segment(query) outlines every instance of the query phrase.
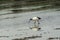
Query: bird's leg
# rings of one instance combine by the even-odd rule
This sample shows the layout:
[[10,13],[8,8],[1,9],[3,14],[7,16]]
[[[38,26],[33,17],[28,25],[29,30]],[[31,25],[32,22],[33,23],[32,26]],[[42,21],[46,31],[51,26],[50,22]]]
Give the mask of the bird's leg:
[[40,24],[39,20],[38,23],[39,24]]
[[36,27],[36,21],[34,21],[34,27]]
[[37,23],[38,21],[37,25],[39,28],[39,24],[40,24],[38,19]]

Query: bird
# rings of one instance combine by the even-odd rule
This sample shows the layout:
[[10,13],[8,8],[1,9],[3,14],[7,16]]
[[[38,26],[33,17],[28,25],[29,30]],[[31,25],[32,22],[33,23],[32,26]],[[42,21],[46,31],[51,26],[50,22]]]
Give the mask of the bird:
[[[40,25],[39,20],[42,18],[38,17],[33,17],[28,20],[35,22],[34,23],[34,27],[30,28],[31,29],[36,31],[42,29],[40,28],[39,27],[39,23]],[[37,24],[37,25],[36,26],[36,24]]]
[[42,18],[39,17],[34,17],[29,19],[30,21],[34,21],[34,23],[38,22],[39,25],[39,20]]

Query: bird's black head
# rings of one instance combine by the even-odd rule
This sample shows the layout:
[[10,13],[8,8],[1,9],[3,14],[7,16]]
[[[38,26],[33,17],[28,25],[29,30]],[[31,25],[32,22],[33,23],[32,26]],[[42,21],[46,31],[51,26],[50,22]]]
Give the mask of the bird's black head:
[[42,18],[38,17],[36,18],[40,19]]

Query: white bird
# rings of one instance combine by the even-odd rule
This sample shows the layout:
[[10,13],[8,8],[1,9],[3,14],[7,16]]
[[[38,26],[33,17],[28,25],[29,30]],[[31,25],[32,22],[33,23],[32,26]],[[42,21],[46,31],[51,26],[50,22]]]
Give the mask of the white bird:
[[33,21],[34,23],[34,27],[38,27],[37,26],[39,27],[39,23],[40,25],[39,20],[42,18],[38,17],[34,17],[29,19],[31,20],[28,22]]
[[39,25],[39,20],[42,18],[38,17],[34,17],[29,19],[31,20],[29,21],[34,21],[34,23],[38,22]]
[[36,31],[42,29],[40,28],[39,27],[39,23],[40,25],[39,20],[42,18],[38,17],[34,17],[29,19],[31,20],[29,21],[33,21],[34,23],[34,27],[31,28],[31,29]]

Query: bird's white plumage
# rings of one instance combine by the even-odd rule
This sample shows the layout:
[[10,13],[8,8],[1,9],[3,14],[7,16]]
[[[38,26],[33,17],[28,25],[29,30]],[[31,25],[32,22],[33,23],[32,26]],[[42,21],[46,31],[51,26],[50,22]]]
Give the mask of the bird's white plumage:
[[39,25],[39,23],[40,17],[34,17],[29,20],[35,21],[34,22],[34,27],[30,28],[35,31],[36,31],[40,30]]
[[32,20],[37,21],[35,20],[40,20],[36,17],[33,17]]

